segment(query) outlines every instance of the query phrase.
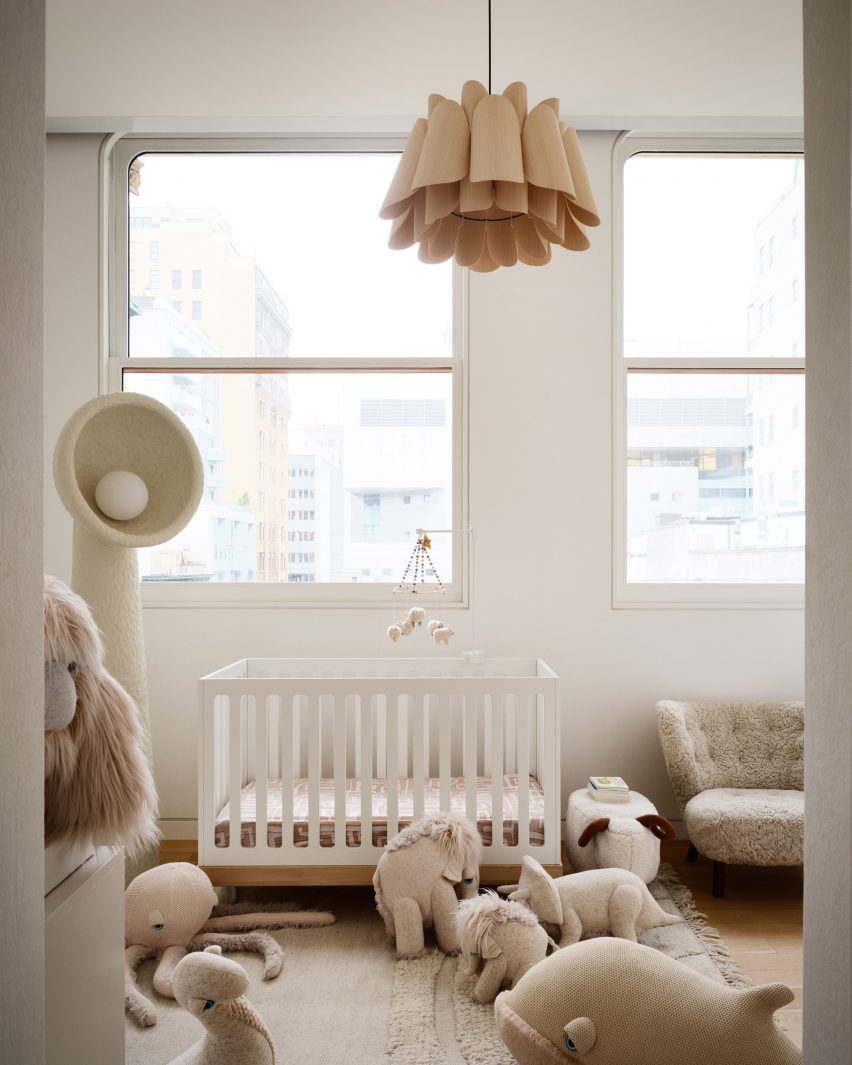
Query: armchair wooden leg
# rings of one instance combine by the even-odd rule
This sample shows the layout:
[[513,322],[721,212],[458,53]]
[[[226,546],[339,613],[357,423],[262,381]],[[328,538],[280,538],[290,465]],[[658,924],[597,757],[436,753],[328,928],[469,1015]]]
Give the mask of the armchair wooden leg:
[[686,858],[687,861],[693,863],[698,861],[699,854],[694,846],[690,841],[688,848]]
[[713,866],[712,895],[715,898],[724,898],[726,863],[719,861],[714,861]]

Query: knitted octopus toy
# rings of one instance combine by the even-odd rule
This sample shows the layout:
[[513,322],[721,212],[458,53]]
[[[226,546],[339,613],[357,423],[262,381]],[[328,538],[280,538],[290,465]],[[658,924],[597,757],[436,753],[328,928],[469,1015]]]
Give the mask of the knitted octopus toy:
[[132,881],[125,892],[125,1008],[142,1027],[156,1024],[156,1014],[151,1003],[138,989],[135,972],[141,962],[152,957],[159,958],[153,981],[154,990],[165,997],[174,998],[174,976],[177,965],[188,953],[202,951],[210,944],[232,951],[250,951],[262,954],[265,962],[263,980],[276,977],[282,968],[283,953],[278,943],[266,933],[246,930],[258,928],[314,927],[332,924],[336,918],[330,912],[286,912],[236,913],[210,918],[218,900],[210,880],[202,870],[188,863],[169,863],[143,872]]

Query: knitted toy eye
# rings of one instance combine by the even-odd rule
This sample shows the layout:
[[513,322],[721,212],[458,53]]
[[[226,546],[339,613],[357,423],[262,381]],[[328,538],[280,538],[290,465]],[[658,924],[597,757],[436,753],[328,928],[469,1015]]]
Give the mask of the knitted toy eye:
[[475,882],[473,877],[468,877],[470,878],[464,878],[463,883],[466,885],[471,885]]
[[203,1011],[211,1010],[210,1009],[214,1008],[215,1004],[214,1000],[206,1000]]
[[164,927],[164,923],[157,923],[152,926],[154,930],[159,931],[161,931]]
[[471,951],[472,952],[468,952],[470,957],[479,957],[479,953]]
[[575,1053],[577,1052],[577,1047],[571,1038],[571,1037],[566,1034],[564,1038],[565,1045],[568,1050]]
[[72,662],[68,664],[67,669],[68,673],[74,673],[77,668],[77,663],[72,661]]

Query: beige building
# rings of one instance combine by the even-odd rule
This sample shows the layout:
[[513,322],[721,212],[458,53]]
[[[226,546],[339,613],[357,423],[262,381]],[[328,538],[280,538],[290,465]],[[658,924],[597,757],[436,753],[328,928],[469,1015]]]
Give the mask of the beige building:
[[[280,357],[289,355],[290,327],[287,306],[253,259],[239,253],[225,219],[213,209],[133,209],[130,221],[130,299],[149,297],[165,302],[208,338],[219,355],[251,357]],[[220,388],[222,445],[228,456],[223,465],[223,499],[251,508],[257,523],[256,581],[287,581],[287,525],[289,400],[285,374],[224,375]],[[130,354],[149,354],[140,350]]]

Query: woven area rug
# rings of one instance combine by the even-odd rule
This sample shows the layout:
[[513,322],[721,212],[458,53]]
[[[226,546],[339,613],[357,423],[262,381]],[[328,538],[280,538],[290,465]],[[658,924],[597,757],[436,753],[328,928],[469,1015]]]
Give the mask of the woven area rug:
[[[286,1065],[325,1065],[344,1061],[352,1065],[509,1065],[513,1062],[496,1033],[492,1007],[475,1004],[469,994],[470,978],[457,974],[457,960],[434,952],[414,961],[398,962],[374,906],[372,891],[363,887],[287,892],[275,900],[293,899],[305,909],[329,909],[337,915],[337,924],[322,928],[290,929],[270,933],[285,947],[283,972],[269,983],[262,980],[262,961],[256,954],[229,954],[244,966],[251,980],[248,996],[266,1021],[275,1042],[278,1062]],[[641,939],[715,979],[746,987],[750,982],[727,954],[718,936],[695,910],[691,894],[665,865],[650,888],[664,910],[685,916],[685,924],[650,930]],[[156,1005],[158,1025],[144,1030],[126,1021],[126,1065],[167,1065],[202,1035],[200,1024],[171,1001],[157,996],[152,989],[153,962],[145,962],[139,969],[139,987]]]

